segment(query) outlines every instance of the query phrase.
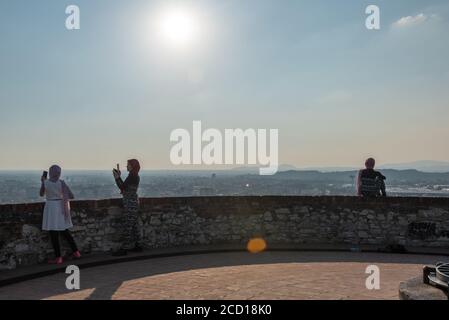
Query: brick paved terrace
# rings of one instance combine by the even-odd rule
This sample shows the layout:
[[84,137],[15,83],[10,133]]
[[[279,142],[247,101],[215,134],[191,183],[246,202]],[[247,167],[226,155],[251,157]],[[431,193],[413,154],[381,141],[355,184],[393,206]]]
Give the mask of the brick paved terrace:
[[[447,257],[436,256],[350,252],[279,252],[253,253],[237,252],[202,254],[149,259],[81,269],[81,289],[77,291],[70,291],[65,288],[67,274],[61,273],[11,285],[0,287],[0,299],[85,299],[98,300],[121,299],[254,299],[351,299],[355,300],[372,299],[398,299],[399,282],[421,275],[423,265],[444,261]],[[365,273],[367,266],[376,264],[380,270],[380,290],[367,290],[365,283],[369,275]]]

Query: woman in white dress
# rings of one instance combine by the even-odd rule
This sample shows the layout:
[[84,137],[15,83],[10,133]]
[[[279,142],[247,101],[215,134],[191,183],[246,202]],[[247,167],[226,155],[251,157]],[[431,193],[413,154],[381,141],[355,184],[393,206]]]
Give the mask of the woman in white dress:
[[69,188],[63,180],[60,180],[61,172],[61,168],[55,164],[49,170],[49,181],[44,175],[41,179],[42,185],[41,183],[40,196],[46,196],[46,201],[43,216],[42,230],[49,231],[52,244],[55,254],[56,259],[48,262],[52,264],[59,264],[63,263],[63,258],[62,260],[59,238],[60,234],[67,240],[73,252],[73,258],[80,258],[81,255],[73,238],[68,229],[73,227],[70,214],[70,209],[69,200],[74,198],[73,194]]

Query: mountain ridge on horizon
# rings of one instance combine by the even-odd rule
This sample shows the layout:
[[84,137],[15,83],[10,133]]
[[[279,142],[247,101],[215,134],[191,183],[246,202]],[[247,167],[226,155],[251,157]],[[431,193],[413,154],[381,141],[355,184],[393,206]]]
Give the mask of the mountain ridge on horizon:
[[[380,170],[392,169],[393,170],[415,170],[420,172],[429,173],[445,173],[449,172],[449,161],[421,160],[417,161],[400,163],[393,163],[381,164],[376,167]],[[359,170],[363,167],[362,166],[358,167],[352,166],[316,166],[298,167],[293,165],[285,164],[280,164],[278,172],[293,171],[307,171],[330,172],[341,172]],[[256,166],[254,167],[241,167],[233,169],[242,171],[247,170],[256,170],[259,168]]]
[[[379,170],[388,170],[388,169],[401,171],[408,170],[415,170],[419,172],[430,173],[449,173],[449,161],[420,160],[411,162],[383,164],[376,166]],[[165,169],[143,169],[142,172],[194,172],[215,172],[252,173],[259,170],[260,166],[258,165],[254,165],[252,166],[246,166],[229,168],[183,169],[177,169],[173,168]],[[288,164],[281,164],[279,167],[278,172],[296,171],[310,171],[327,173],[334,172],[343,172],[359,170],[363,167],[362,166],[358,167],[352,166],[319,166],[301,167]],[[38,169],[0,169],[0,172],[36,172],[41,171]],[[106,169],[65,169],[65,171],[72,172],[86,171],[87,172],[97,172],[110,171]]]

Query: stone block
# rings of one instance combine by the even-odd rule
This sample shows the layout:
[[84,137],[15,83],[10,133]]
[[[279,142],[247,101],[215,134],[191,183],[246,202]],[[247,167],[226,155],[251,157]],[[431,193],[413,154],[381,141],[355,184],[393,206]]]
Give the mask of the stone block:
[[369,234],[365,231],[359,231],[358,234],[359,237],[364,238],[368,238],[369,236]]
[[151,217],[150,221],[150,225],[160,225],[162,224],[160,219],[157,217]]
[[290,209],[286,208],[278,208],[280,209],[275,209],[275,213],[279,215],[284,214],[290,214]]

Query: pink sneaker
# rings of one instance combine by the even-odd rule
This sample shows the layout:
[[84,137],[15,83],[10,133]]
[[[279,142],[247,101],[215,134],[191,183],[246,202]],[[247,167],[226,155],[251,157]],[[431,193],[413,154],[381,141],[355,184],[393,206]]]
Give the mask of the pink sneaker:
[[56,264],[58,265],[63,263],[63,261],[62,257],[59,257],[53,260],[49,260],[48,263],[49,264]]
[[81,253],[78,251],[77,251],[73,253],[72,257],[76,259],[80,259],[81,257]]

